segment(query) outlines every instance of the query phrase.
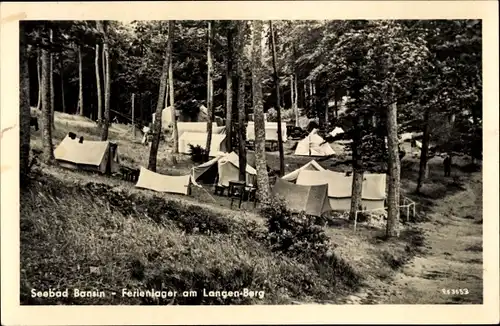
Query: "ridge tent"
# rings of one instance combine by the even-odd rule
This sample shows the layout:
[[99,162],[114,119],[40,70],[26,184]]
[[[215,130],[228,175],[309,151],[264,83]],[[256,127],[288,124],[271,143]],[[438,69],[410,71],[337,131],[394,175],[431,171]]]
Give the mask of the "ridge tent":
[[335,127],[329,134],[330,135],[333,137],[337,136],[336,135],[344,133],[344,130],[343,129],[339,127]]
[[120,167],[117,146],[117,144],[106,141],[93,141],[85,140],[80,144],[78,136],[73,139],[67,135],[61,142],[54,151],[55,158],[62,167],[79,170],[96,171],[102,173],[113,173],[118,172]]
[[[352,176],[347,176],[343,173],[336,172],[328,170],[320,171],[312,171],[305,170],[300,171],[296,183],[302,185],[319,185],[328,182],[328,195],[331,206],[333,210],[342,211],[346,211],[350,210],[352,187]],[[379,209],[385,207],[386,189],[386,174],[364,174],[362,189],[362,205],[363,209]]]
[[[224,186],[228,186],[230,181],[239,181],[239,158],[237,154],[233,152],[230,153],[224,153],[216,157],[211,160],[200,165],[192,168],[191,174],[193,182],[199,181],[210,184],[216,184]],[[247,164],[246,169],[246,183],[254,185],[256,184],[256,171],[254,168]]]
[[[170,105],[162,110],[162,129],[166,129],[170,128],[172,121],[172,109]],[[207,108],[201,104],[198,114],[194,118],[194,122],[202,122],[206,124],[206,121],[208,121],[208,117]],[[187,115],[180,111],[177,117],[177,123],[186,122],[193,120],[193,118]],[[152,121],[154,124],[156,113],[152,113]]]
[[[183,133],[188,132],[206,133],[207,131],[207,123],[205,122],[178,122],[177,125],[178,132],[178,136],[181,137]],[[218,125],[214,121],[212,124],[212,133],[220,133],[221,128],[216,126]]]
[[[265,122],[265,140],[270,141],[278,141],[278,132],[277,134],[278,126],[278,122]],[[253,121],[249,121],[246,130],[246,140],[250,140],[255,141],[255,125]],[[282,141],[285,142],[287,141],[286,122],[282,122]]]
[[136,186],[138,188],[142,188],[152,190],[159,192],[175,193],[177,194],[190,195],[190,183],[191,177],[190,175],[180,176],[174,176],[164,175],[157,173],[151,171],[141,166],[140,171],[139,177]]
[[[207,132],[184,132],[179,138],[179,153],[190,154],[190,144],[194,146],[198,145],[203,148],[207,147],[206,146],[207,136]],[[209,152],[209,156],[215,157],[220,153],[225,151],[225,142],[226,134],[212,134],[211,145]]]
[[325,169],[318,164],[315,160],[311,160],[311,161],[299,168],[282,177],[281,179],[291,182],[295,182],[300,172],[300,171],[305,170],[320,171],[324,171]]
[[277,179],[272,191],[273,195],[279,197],[283,198],[286,203],[288,208],[293,212],[305,211],[306,215],[320,216],[327,212],[332,211],[328,196],[328,184],[305,186],[307,185],[297,185],[282,179]]
[[309,135],[297,143],[297,146],[294,154],[302,156],[327,156],[334,155],[335,153],[328,142],[325,142],[323,138],[317,134],[317,129],[314,129]]

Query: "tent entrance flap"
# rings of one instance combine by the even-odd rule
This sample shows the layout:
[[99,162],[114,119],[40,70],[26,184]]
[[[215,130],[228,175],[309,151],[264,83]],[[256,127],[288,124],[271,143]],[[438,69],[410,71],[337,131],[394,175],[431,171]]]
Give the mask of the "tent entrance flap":
[[314,216],[319,216],[332,210],[328,198],[328,184],[307,186],[294,184],[282,179],[277,179],[272,191],[274,196],[281,198],[286,202],[287,206],[291,211],[296,212],[304,211],[306,214]]

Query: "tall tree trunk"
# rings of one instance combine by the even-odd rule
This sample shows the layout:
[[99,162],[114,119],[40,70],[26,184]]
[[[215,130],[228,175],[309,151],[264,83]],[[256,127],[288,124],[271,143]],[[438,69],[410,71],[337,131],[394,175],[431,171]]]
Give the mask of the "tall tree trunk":
[[258,191],[258,197],[261,203],[267,203],[270,198],[269,180],[267,172],[265,145],[265,125],[262,92],[262,78],[261,74],[262,66],[262,32],[263,22],[260,20],[253,20],[253,27],[252,52],[252,79],[254,116],[255,138],[255,150]]
[[[158,100],[156,109],[154,123],[152,129],[153,129],[153,133],[148,166],[148,170],[156,172],[157,158],[157,154],[159,146],[161,131],[162,133],[162,112],[165,107],[165,97],[167,85],[167,80],[169,72],[169,67],[171,54],[172,44],[171,46],[172,40],[169,34],[167,42],[167,47],[164,60],[160,82],[160,87],[158,96]],[[172,107],[172,111],[174,110]]]
[[293,106],[295,110],[295,117],[298,119],[300,115],[299,110],[299,106],[298,99],[299,97],[298,92],[298,85],[297,74],[294,75],[293,88],[294,86],[293,93]]
[[103,46],[105,66],[104,79],[105,84],[104,93],[104,122],[102,130],[101,140],[106,141],[108,137],[110,121],[110,73],[109,56],[108,41],[106,24],[102,24],[104,25],[104,37]]
[[419,173],[417,182],[416,193],[420,193],[423,183],[427,176],[428,166],[429,140],[430,142],[430,127],[429,123],[430,115],[430,108],[426,108],[424,113],[423,132],[422,146],[420,156]]
[[[50,96],[51,116],[51,120],[52,128],[55,128],[55,119],[54,114],[55,108],[55,104],[54,83],[54,55],[51,51],[50,56],[50,78],[49,82],[50,86]],[[53,39],[53,30],[51,29],[49,30],[50,36],[50,43],[52,47]]]
[[237,21],[237,47],[236,62],[238,87],[237,96],[238,129],[239,159],[239,181],[246,181],[246,167],[247,163],[246,140],[246,121],[245,98],[245,72],[243,64],[245,41],[245,30],[247,22],[245,21]]
[[228,55],[226,61],[226,124],[225,122],[226,130],[226,148],[228,152],[232,152],[232,137],[233,133],[232,128],[232,110],[233,94],[232,90],[233,66],[232,68],[233,60],[233,40],[232,42],[233,34],[233,26],[231,21],[230,25],[227,30],[227,37]]
[[280,177],[284,175],[284,155],[282,133],[281,115],[280,94],[280,82],[277,69],[276,47],[275,40],[274,30],[272,21],[270,21],[270,31],[272,51],[272,55],[274,76],[276,93],[277,116],[278,128],[278,144],[280,164],[280,170],[279,175]]
[[140,117],[140,124],[143,125],[144,125],[144,120],[143,103],[143,94],[141,93],[138,94],[139,99],[138,101],[139,105]]
[[42,82],[42,95],[41,99],[42,105],[41,124],[42,134],[42,149],[43,147],[42,159],[44,162],[49,164],[54,161],[53,147],[52,140],[52,132],[50,98],[50,85],[49,87],[50,79],[50,57],[49,52],[46,48],[42,48],[41,64],[42,74],[41,78]]
[[[175,107],[174,94],[174,88],[173,69],[172,52],[174,33],[175,21],[171,20],[169,23],[168,37],[171,41],[168,43],[169,49],[169,74],[168,72],[169,83],[170,103],[172,118],[172,127],[173,149],[173,153],[176,154],[179,152],[178,147],[179,149],[179,144],[177,122],[177,116]],[[175,162],[175,155],[172,161]]]
[[80,116],[84,116],[83,99],[83,67],[82,58],[81,47],[82,46],[78,45],[78,49],[79,67],[79,90],[78,107]]
[[100,74],[99,63],[100,49],[99,44],[96,44],[95,53],[95,68],[96,78],[98,109],[98,113],[97,117],[98,121],[98,128],[102,128],[102,96],[101,87]]
[[37,109],[40,110],[41,108],[41,96],[42,92],[41,79],[41,52],[39,47],[37,50],[37,67],[38,85],[38,94]]
[[132,108],[131,109],[132,127],[132,133],[134,140],[135,138],[136,127],[135,124],[135,93],[132,93],[131,104]]
[[398,145],[397,122],[397,103],[392,103],[387,110],[387,120],[386,122],[387,126],[389,175],[388,192],[388,210],[386,236],[389,237],[398,236],[397,227],[399,223],[399,209],[400,195],[399,191],[400,187],[400,166]]
[[213,111],[213,105],[212,100],[213,102],[212,78],[211,73],[212,75],[212,62],[211,51],[212,29],[211,22],[208,22],[207,31],[208,44],[207,45],[207,113],[208,117],[207,126],[206,154],[206,160],[208,161],[211,146],[212,134],[212,125],[214,112]]
[[352,185],[350,215],[350,219],[354,221],[356,211],[362,209],[362,186],[364,174],[362,155],[361,155],[359,147],[360,143],[360,139],[357,135],[353,137],[352,148],[352,166],[353,170],[352,179]]
[[30,139],[30,120],[31,116],[30,103],[30,92],[29,71],[28,56],[26,35],[23,22],[19,26],[20,47],[19,45],[20,52],[19,56],[21,73],[20,74],[20,127],[20,176],[21,186],[23,186],[29,171]]
[[62,54],[61,52],[60,59],[60,70],[61,88],[61,96],[62,112],[65,113],[66,113],[65,91],[64,84],[64,64],[62,56]]
[[298,111],[296,106],[295,97],[295,88],[294,84],[295,78],[294,80],[294,75],[290,75],[290,82],[291,100],[291,107],[293,111],[295,114],[295,126],[298,127],[299,125],[299,116]]

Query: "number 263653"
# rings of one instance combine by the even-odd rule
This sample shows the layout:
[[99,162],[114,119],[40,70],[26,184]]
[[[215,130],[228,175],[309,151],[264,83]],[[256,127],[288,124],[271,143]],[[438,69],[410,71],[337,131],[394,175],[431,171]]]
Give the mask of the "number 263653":
[[453,289],[446,289],[444,288],[441,290],[443,294],[448,295],[467,295],[469,294],[469,290],[467,288]]

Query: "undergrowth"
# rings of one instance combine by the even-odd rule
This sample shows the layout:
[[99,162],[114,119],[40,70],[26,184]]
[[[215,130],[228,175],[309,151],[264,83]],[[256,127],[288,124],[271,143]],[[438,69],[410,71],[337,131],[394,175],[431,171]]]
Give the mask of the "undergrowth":
[[[352,291],[358,285],[359,277],[347,263],[328,252],[323,255],[292,255],[270,249],[266,229],[254,222],[238,220],[207,208],[144,194],[130,193],[99,184],[89,183],[82,187],[41,174],[35,177],[28,188],[21,193],[21,304],[133,304],[278,304],[289,303],[293,300],[332,300],[344,293]],[[47,290],[58,289],[103,290],[108,294],[103,298],[52,298],[32,299],[30,290]],[[146,290],[150,289],[178,291],[175,298],[121,297],[122,288]],[[202,290],[241,290],[245,288],[266,293],[263,298],[249,297],[205,297]],[[196,291],[196,296],[182,296],[182,291]],[[109,295],[112,290],[118,295]]]

